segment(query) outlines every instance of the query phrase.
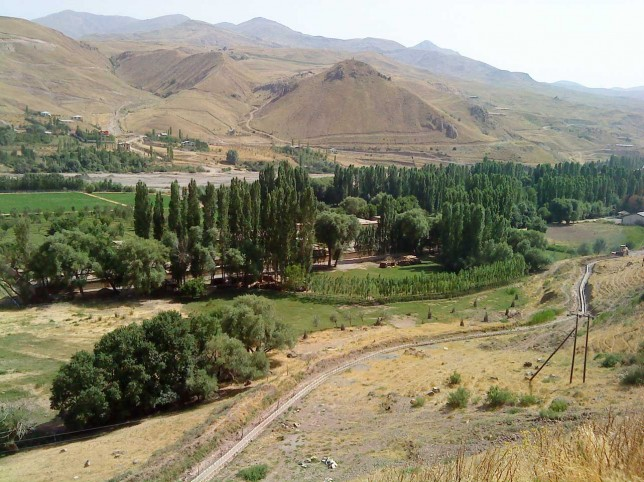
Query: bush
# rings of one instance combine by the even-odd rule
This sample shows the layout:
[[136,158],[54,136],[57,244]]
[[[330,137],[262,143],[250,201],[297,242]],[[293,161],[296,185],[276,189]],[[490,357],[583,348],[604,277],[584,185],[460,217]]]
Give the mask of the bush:
[[515,403],[517,397],[509,390],[501,388],[497,386],[492,386],[488,391],[486,400],[489,406],[495,408],[500,407],[506,405],[511,405]]
[[180,290],[181,295],[193,299],[197,299],[203,296],[206,292],[206,286],[202,278],[194,278],[184,283]]
[[569,405],[567,401],[562,399],[556,399],[551,402],[549,409],[553,411],[558,413],[562,413],[566,411],[568,409]]
[[449,376],[448,383],[451,386],[458,385],[461,383],[462,379],[461,374],[455,371]]
[[539,416],[544,419],[551,420],[559,420],[562,418],[562,414],[558,412],[556,412],[550,409],[543,409],[539,412]]
[[621,383],[625,385],[644,385],[644,365],[638,365],[630,368],[624,373],[621,379]]
[[622,356],[618,354],[605,354],[601,363],[601,367],[606,368],[612,368],[622,361]]
[[414,408],[419,408],[424,406],[425,404],[425,398],[421,396],[417,396],[416,398],[411,401],[411,406]]
[[226,157],[226,161],[232,164],[236,164],[239,160],[239,155],[237,151],[232,149],[227,151]]
[[463,387],[459,387],[458,389],[452,392],[448,396],[447,405],[451,408],[457,409],[458,408],[463,408],[467,407],[469,400],[471,395],[469,391]]
[[589,245],[586,243],[582,243],[577,249],[577,254],[579,254],[581,256],[587,256],[589,255],[591,250],[590,249]]
[[595,254],[599,254],[607,250],[607,244],[605,240],[600,238],[597,238],[593,244],[593,251]]
[[557,310],[553,309],[546,309],[535,313],[532,315],[528,323],[530,325],[545,323],[554,320],[558,314]]
[[285,273],[285,286],[287,290],[292,291],[302,291],[306,290],[307,284],[307,275],[306,271],[304,267],[299,265],[291,265],[286,268]]
[[265,478],[268,472],[268,466],[265,464],[259,464],[243,469],[238,472],[237,476],[249,482],[252,482],[262,480]]
[[539,398],[533,395],[529,394],[525,394],[520,396],[518,400],[518,404],[523,407],[526,407],[539,404],[540,402]]

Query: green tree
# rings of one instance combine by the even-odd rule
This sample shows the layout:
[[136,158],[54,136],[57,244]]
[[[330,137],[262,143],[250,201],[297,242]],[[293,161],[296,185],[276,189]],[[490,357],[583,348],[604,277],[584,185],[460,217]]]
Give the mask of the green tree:
[[234,165],[236,165],[239,161],[239,155],[237,151],[233,149],[231,149],[227,151],[226,158],[226,162],[228,162]]
[[155,240],[137,239],[130,239],[124,241],[119,251],[120,258],[123,264],[123,273],[124,285],[133,287],[135,291],[141,294],[148,294],[162,286],[165,280],[166,276],[164,265],[168,255],[168,250],[159,242]]
[[327,211],[318,214],[315,224],[315,232],[317,240],[327,245],[329,256],[328,266],[330,267],[332,258],[336,260],[336,265],[343,248],[354,239],[358,235],[359,225],[357,219],[353,216]]
[[195,180],[193,179],[189,182],[187,200],[186,223],[185,227],[188,232],[192,227],[201,225],[201,208],[199,198],[199,191]]
[[274,304],[269,300],[253,295],[246,295],[237,298],[232,305],[223,309],[219,314],[222,330],[230,336],[239,339],[249,352],[261,351],[268,352],[275,349],[293,346],[295,341],[294,334],[288,326],[276,318]]
[[394,226],[394,231],[396,234],[396,243],[399,249],[405,251],[411,251],[419,253],[422,251],[423,244],[426,240],[429,234],[430,228],[430,222],[428,214],[423,210],[418,208],[403,213],[397,216]]
[[156,194],[153,212],[153,231],[154,239],[159,241],[162,239],[165,227],[164,203],[163,198],[161,192],[157,192]]
[[135,234],[141,238],[148,239],[150,235],[150,230],[152,214],[152,208],[149,201],[149,194],[147,186],[141,181],[139,181],[136,186],[135,196],[134,217],[134,226]]
[[176,180],[171,183],[171,193],[169,205],[168,222],[168,226],[169,230],[173,232],[178,236],[180,236],[181,230],[180,223],[181,225],[180,206],[181,202],[180,195],[180,186]]

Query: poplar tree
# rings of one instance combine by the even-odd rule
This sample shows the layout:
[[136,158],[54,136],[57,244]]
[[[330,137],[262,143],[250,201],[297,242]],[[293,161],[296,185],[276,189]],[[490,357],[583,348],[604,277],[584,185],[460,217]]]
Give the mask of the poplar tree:
[[164,201],[161,192],[157,192],[154,205],[153,216],[153,231],[155,239],[160,241],[162,239],[165,228]]
[[148,239],[150,235],[150,230],[152,214],[152,208],[149,201],[149,192],[146,184],[141,181],[139,181],[136,186],[134,213],[134,229],[136,235],[142,238]]
[[181,221],[180,218],[180,188],[178,183],[176,180],[171,183],[171,193],[169,205],[168,223],[168,227],[170,231],[174,232],[178,236],[181,230],[179,226]]

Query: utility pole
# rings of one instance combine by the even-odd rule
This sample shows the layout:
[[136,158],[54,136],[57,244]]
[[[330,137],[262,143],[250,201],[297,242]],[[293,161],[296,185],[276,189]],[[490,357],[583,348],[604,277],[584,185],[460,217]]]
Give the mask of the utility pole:
[[576,342],[578,330],[579,316],[579,314],[576,315],[576,320],[574,332],[573,349],[571,368],[570,375],[570,379],[569,383],[571,384],[573,379],[573,375],[575,363],[576,347]]
[[589,314],[587,314],[587,324],[586,329],[585,348],[584,358],[583,379],[583,383],[587,382],[586,381],[586,369],[587,363],[588,345],[590,326],[590,321],[592,316]]

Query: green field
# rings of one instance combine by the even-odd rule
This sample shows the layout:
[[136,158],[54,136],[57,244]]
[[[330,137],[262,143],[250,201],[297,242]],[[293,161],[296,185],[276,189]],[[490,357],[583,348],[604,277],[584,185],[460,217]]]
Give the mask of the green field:
[[328,272],[319,272],[314,276],[321,276],[340,277],[340,276],[361,278],[382,276],[382,277],[398,279],[410,276],[419,275],[428,273],[441,271],[443,269],[437,262],[431,261],[423,261],[422,264],[407,266],[400,266],[385,268],[381,268],[373,263],[355,264],[353,269],[345,270],[336,270]]
[[577,247],[583,243],[587,243],[591,246],[596,239],[605,239],[609,250],[615,250],[621,244],[627,244],[633,249],[639,249],[644,247],[644,227],[636,226],[623,226],[608,222],[602,221],[596,221],[594,222],[585,222],[568,225],[553,225],[549,226],[546,236],[550,242],[573,247]]
[[[482,321],[486,311],[500,313],[510,306],[516,295],[519,295],[519,300],[515,301],[515,307],[520,308],[525,302],[521,289],[513,287],[504,287],[479,293],[450,299],[392,303],[387,305],[353,306],[316,301],[296,294],[264,291],[259,295],[274,302],[278,318],[292,327],[299,334],[327,329],[336,327],[330,317],[336,316],[338,325],[352,326],[373,325],[379,317],[404,316],[412,317],[418,323],[426,322],[428,309],[431,305],[433,317],[432,322],[455,322],[463,319],[473,321]],[[238,294],[219,295],[206,301],[193,302],[186,305],[189,312],[198,313],[206,313],[229,304]],[[317,327],[314,321],[318,317]]]
[[20,213],[26,210],[29,212],[65,210],[65,211],[78,210],[85,208],[92,208],[98,206],[114,206],[107,201],[95,198],[80,192],[57,192],[53,193],[35,192],[33,193],[0,193],[0,213],[8,214],[14,211]]

